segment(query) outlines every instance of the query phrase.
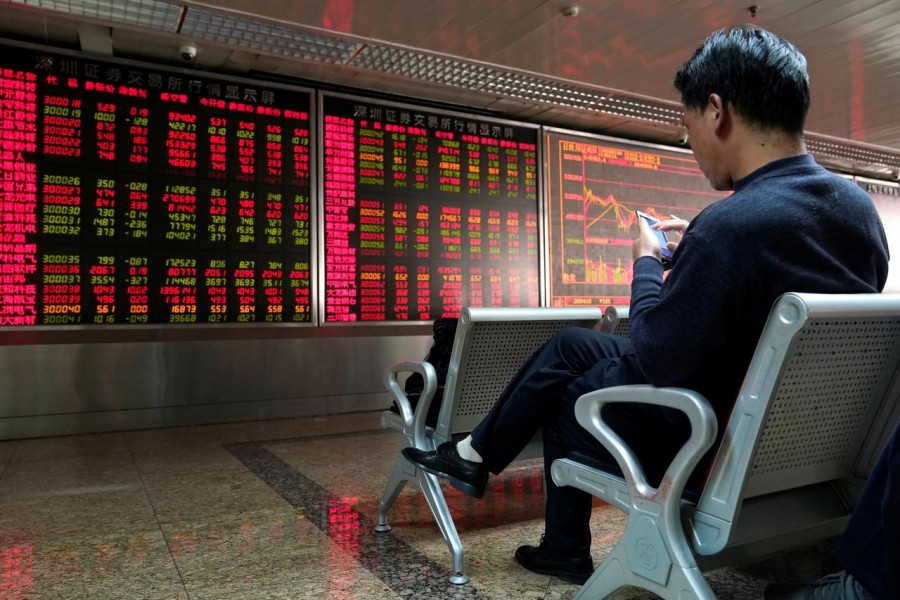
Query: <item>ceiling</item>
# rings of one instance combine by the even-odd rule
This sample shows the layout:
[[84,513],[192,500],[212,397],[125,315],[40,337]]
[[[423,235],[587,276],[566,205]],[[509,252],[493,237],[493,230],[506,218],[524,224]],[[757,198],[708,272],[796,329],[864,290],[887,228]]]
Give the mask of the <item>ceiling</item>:
[[[807,144],[820,161],[835,167],[884,179],[900,178],[900,0],[770,0],[750,9],[751,0],[259,0],[214,0],[207,2],[143,0],[0,0],[0,36],[99,55],[142,60],[216,72],[352,88],[449,104],[513,119],[673,144],[681,138],[679,97],[672,86],[673,75],[708,33],[719,27],[750,22],[770,30],[794,42],[809,60],[813,100],[807,124]],[[196,60],[184,61],[179,48],[188,43],[197,47]]]

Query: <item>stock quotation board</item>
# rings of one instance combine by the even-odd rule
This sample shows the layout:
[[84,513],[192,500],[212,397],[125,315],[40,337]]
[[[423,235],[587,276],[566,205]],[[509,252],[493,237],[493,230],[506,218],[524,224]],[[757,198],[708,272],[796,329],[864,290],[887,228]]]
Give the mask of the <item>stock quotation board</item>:
[[33,325],[262,322],[310,322],[310,124],[312,93],[149,66],[107,62],[15,47],[0,47],[0,265],[0,326]]
[[368,99],[326,95],[320,100],[323,117],[324,259],[324,322],[433,320],[438,317],[457,317],[463,306],[539,306],[538,128]]
[[724,196],[710,187],[691,153],[644,144],[547,129],[545,144],[547,156],[548,228],[550,302],[552,306],[629,304],[632,273],[632,244],[637,235],[635,210],[641,211],[662,219],[672,216],[690,220],[707,205]]

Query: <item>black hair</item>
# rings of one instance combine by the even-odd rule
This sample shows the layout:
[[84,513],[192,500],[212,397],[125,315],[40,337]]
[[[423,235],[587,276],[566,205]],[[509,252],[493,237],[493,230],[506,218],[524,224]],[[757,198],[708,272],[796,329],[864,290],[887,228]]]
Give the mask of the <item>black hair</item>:
[[778,129],[791,134],[801,134],[810,103],[809,82],[806,59],[794,45],[767,31],[750,25],[721,29],[711,34],[676,74],[674,84],[680,94],[685,108],[704,109],[710,94],[718,94],[723,101],[750,123],[762,129]]

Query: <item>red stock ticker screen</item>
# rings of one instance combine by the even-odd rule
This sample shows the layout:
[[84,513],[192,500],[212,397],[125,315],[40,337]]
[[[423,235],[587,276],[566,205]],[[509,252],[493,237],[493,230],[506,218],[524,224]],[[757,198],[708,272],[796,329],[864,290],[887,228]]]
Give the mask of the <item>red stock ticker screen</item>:
[[326,95],[322,100],[323,123],[324,255],[325,322],[432,320],[438,317],[457,317],[463,306],[539,306],[538,128],[379,101]]
[[632,273],[632,244],[637,234],[635,210],[640,210],[661,219],[671,215],[690,220],[707,205],[724,196],[711,188],[691,153],[657,146],[548,129],[546,134],[547,168],[550,302],[554,306],[604,305],[612,304],[625,305],[629,304]]
[[0,47],[0,324],[4,326],[167,323],[310,322],[310,93],[128,64],[119,64],[13,47]]

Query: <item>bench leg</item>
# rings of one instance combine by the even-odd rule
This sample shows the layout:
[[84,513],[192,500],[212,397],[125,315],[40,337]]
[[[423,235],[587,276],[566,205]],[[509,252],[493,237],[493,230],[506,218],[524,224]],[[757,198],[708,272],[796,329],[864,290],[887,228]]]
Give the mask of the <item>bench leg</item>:
[[693,560],[684,561],[684,567],[673,561],[674,556],[691,556],[689,552],[673,552],[654,531],[656,526],[652,519],[632,514],[623,536],[572,600],[604,599],[623,586],[635,586],[652,592],[667,600],[717,600],[699,568]]
[[611,551],[572,599],[573,600],[604,599],[626,585],[627,563],[623,563],[618,544]]
[[467,583],[469,579],[463,572],[464,550],[437,477],[419,470],[401,455],[397,458],[380,501],[375,532],[388,532],[392,527],[387,523],[386,514],[408,481],[414,482],[423,495],[437,525],[452,554],[454,574],[448,578],[451,583],[459,585]]
[[450,583],[458,585],[467,583],[470,579],[463,572],[464,552],[459,536],[438,479],[435,475],[419,470],[416,475],[416,481],[423,494],[439,528],[451,552],[455,574],[449,577]]
[[387,532],[391,530],[391,526],[387,523],[386,514],[408,481],[415,481],[415,469],[401,454],[396,460],[384,492],[380,501],[375,532]]

